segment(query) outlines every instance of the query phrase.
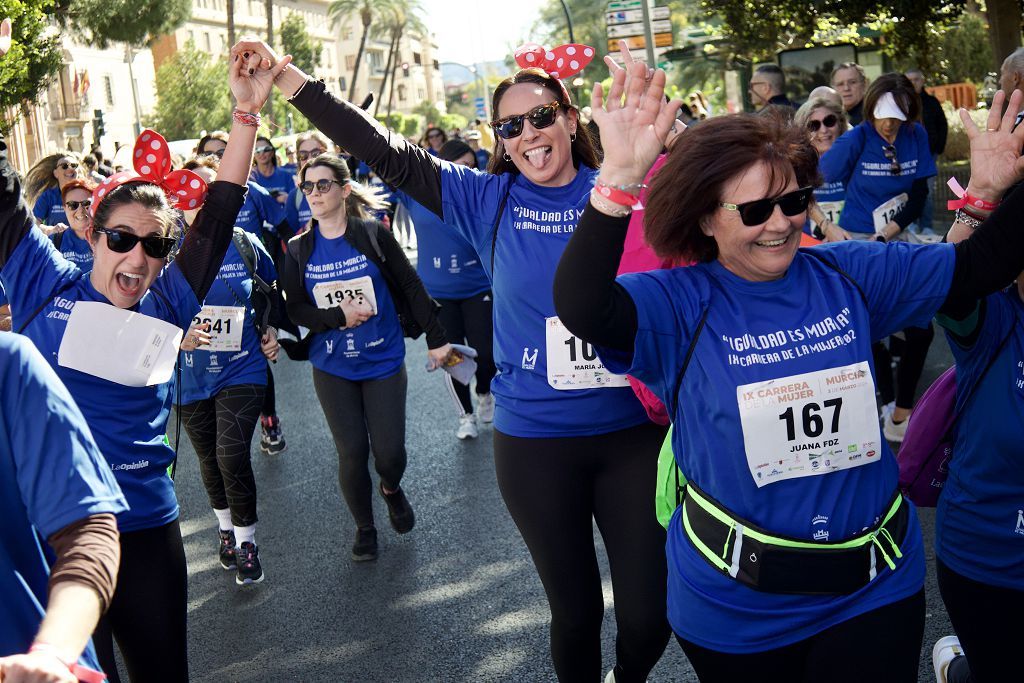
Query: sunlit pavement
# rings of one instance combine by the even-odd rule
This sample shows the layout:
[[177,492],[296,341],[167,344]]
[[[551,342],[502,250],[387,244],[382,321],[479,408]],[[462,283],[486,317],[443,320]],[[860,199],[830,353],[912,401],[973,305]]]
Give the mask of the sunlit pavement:
[[[409,390],[407,432],[409,467],[403,484],[417,513],[417,528],[401,538],[390,528],[382,500],[375,501],[381,553],[377,562],[355,563],[349,559],[355,528],[339,494],[335,450],[312,388],[310,364],[281,361],[273,368],[278,385],[278,407],[289,449],[279,456],[262,455],[254,438],[253,457],[259,491],[258,543],[267,580],[256,586],[236,587],[233,574],[218,567],[215,521],[199,479],[196,458],[187,437],[181,441],[177,484],[189,567],[189,634],[191,677],[196,682],[252,681],[421,682],[448,681],[511,681],[532,683],[555,680],[548,653],[546,600],[525,548],[500,499],[493,469],[490,425],[481,429],[480,439],[461,442],[453,436],[458,420],[439,376],[424,372],[425,346],[422,339],[408,344]],[[930,651],[935,639],[951,632],[934,580],[932,543],[934,511],[922,512],[929,563],[927,627],[919,680],[932,681]],[[652,683],[697,680],[673,639],[650,679]],[[948,363],[949,352],[941,335],[937,333],[919,394]],[[613,614],[606,610],[604,637],[605,671],[613,665]],[[610,583],[604,566],[606,605],[611,606]]]

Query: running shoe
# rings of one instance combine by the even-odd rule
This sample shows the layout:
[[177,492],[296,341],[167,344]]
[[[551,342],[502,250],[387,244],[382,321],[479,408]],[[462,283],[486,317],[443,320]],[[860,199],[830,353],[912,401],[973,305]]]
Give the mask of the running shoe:
[[397,533],[402,534],[406,533],[412,530],[415,524],[415,514],[401,487],[391,494],[385,492],[382,484],[380,484],[379,489],[387,505],[390,521],[393,527]]
[[477,402],[476,413],[480,421],[485,424],[493,422],[494,410],[494,398],[492,393],[487,393],[477,396]]
[[883,424],[883,434],[888,441],[898,443],[902,443],[905,436],[908,424],[909,424],[910,416],[898,424],[893,421],[892,413],[888,413],[885,417]]
[[947,673],[951,664],[957,657],[964,656],[963,650],[957,637],[952,635],[939,639],[934,646],[932,654],[933,668],[937,683],[947,683]]
[[219,558],[222,568],[226,570],[236,570],[236,557],[235,536],[233,530],[219,530]]
[[356,540],[352,548],[352,559],[357,562],[362,561],[371,561],[377,559],[378,554],[377,533],[375,527],[371,525],[367,527],[361,527],[357,529]]
[[470,438],[476,439],[479,436],[476,417],[474,414],[467,414],[459,417],[459,426],[456,433],[457,438],[464,440]]
[[243,542],[237,550],[237,565],[236,584],[243,585],[263,582],[264,576],[258,554],[258,548],[254,543],[248,542]]
[[286,450],[286,443],[282,433],[279,417],[275,415],[261,417],[261,426],[262,430],[260,446],[261,450],[267,454],[278,454]]

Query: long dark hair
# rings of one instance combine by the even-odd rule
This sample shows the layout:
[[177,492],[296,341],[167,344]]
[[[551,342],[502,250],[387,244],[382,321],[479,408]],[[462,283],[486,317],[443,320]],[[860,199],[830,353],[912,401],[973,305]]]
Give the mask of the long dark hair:
[[346,216],[355,216],[361,218],[370,218],[371,212],[382,210],[387,206],[379,191],[369,186],[361,184],[352,180],[349,168],[345,160],[335,154],[325,153],[307,162],[300,170],[300,183],[305,181],[306,174],[311,168],[322,167],[328,168],[334,176],[334,180],[342,185],[349,185],[351,190],[345,204]]
[[[578,123],[575,140],[571,141],[572,160],[574,167],[579,168],[581,163],[595,169],[600,166],[600,161],[587,129],[579,120],[579,112],[569,99],[568,93],[559,81],[538,68],[529,68],[520,71],[500,82],[492,95],[492,110],[496,119],[501,99],[509,88],[520,83],[531,83],[540,85],[549,91],[566,110],[576,111]],[[501,138],[495,135],[495,143],[487,171],[493,174],[511,173],[516,174],[521,173],[512,160],[505,160],[505,150]]]

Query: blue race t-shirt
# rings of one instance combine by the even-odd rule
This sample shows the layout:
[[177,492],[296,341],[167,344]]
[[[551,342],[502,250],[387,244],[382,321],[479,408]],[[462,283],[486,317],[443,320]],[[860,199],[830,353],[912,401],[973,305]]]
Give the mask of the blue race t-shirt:
[[235,221],[235,225],[258,237],[262,237],[265,226],[267,231],[276,234],[276,226],[284,220],[285,212],[284,205],[276,201],[267,190],[253,181],[247,182],[248,193]]
[[[254,321],[254,311],[251,304],[253,281],[233,241],[227,251],[221,267],[203,303],[203,309],[192,319],[195,323],[201,316],[203,322],[208,320],[216,334],[219,350],[211,351],[206,347],[201,347],[192,352],[183,352],[181,360],[181,404],[187,404],[213,397],[227,387],[245,384],[267,385],[267,361],[263,354]],[[267,283],[277,281],[277,274],[271,258],[257,236],[247,232],[246,235],[255,250],[256,260],[255,273]],[[243,323],[238,327],[237,314],[243,315]],[[237,344],[230,342],[237,338]]]
[[92,270],[93,256],[93,252],[88,242],[77,235],[73,230],[69,228],[61,233],[60,244],[59,250],[62,256],[69,261],[77,266],[84,272],[88,272]]
[[377,314],[352,329],[337,329],[314,334],[310,346],[310,362],[321,371],[353,381],[379,379],[391,376],[403,366],[405,355],[404,339],[393,300],[378,267],[344,238],[325,239],[317,226],[314,248],[304,271],[305,288],[310,300],[325,308],[340,305],[338,296],[356,296],[371,297],[376,300]]
[[[601,388],[576,389],[563,381],[562,371],[570,361],[588,360],[589,370],[603,371],[592,349],[561,326],[554,309],[552,291],[554,272],[588,199],[598,171],[582,166],[567,187],[539,187],[521,175],[493,175],[441,161],[440,166],[444,222],[457,230],[473,245],[491,279],[494,296],[494,358],[499,372],[491,383],[495,399],[495,428],[505,434],[520,437],[584,436],[616,431],[647,422],[646,412],[629,387],[604,373]],[[509,196],[499,221],[493,273],[490,260],[494,224],[499,205],[505,195]]]
[[295,186],[295,176],[280,167],[276,167],[270,176],[265,176],[260,172],[258,168],[254,168],[250,175],[250,180],[260,185],[268,191],[272,196],[281,193],[287,195]]
[[33,207],[32,213],[43,225],[53,226],[59,223],[67,223],[67,216],[59,187],[51,187],[41,193],[38,197]]
[[408,212],[417,236],[417,272],[429,293],[436,298],[458,300],[467,299],[490,289],[488,277],[473,246],[455,230],[443,222],[433,213],[400,191],[394,191],[391,196],[391,200],[402,204]]
[[[853,283],[801,250],[781,280],[752,283],[733,274],[716,261],[682,268],[624,275],[618,279],[637,305],[638,325],[634,355],[598,348],[610,369],[631,374],[646,384],[668,406],[676,405],[672,440],[677,462],[689,479],[738,517],[770,532],[798,539],[837,542],[853,537],[880,520],[897,487],[897,463],[879,429],[875,399],[871,343],[905,327],[926,325],[947,296],[954,265],[953,245],[920,246],[851,241],[814,249],[851,276],[865,293],[866,305]],[[854,594],[835,596],[789,595],[755,591],[711,566],[685,536],[677,509],[668,531],[668,616],[675,633],[699,645],[721,652],[748,653],[787,646],[850,618],[920,591],[925,571],[920,531],[914,511],[895,572],[881,565],[877,578]],[[673,393],[686,354],[705,309],[707,317],[677,399]],[[821,404],[819,394],[833,396]]]
[[[0,521],[0,657],[27,652],[37,633],[47,605],[49,571],[40,537],[46,538],[71,524],[96,514],[125,512],[127,505],[91,434],[90,429],[71,396],[28,339],[16,334],[0,334]],[[90,642],[78,663],[93,669],[99,668]]]
[[[947,481],[938,502],[936,522],[936,555],[954,571],[974,581],[1019,591],[1024,585],[1024,470],[1022,466],[1022,436],[1024,432],[1024,306],[1014,285],[1005,291],[990,295],[985,299],[983,320],[974,345],[968,349],[961,347],[954,336],[947,334],[957,366],[958,399],[963,399],[963,393],[976,386],[973,394],[959,416],[955,443]],[[991,361],[991,365],[979,386],[975,384]],[[1004,338],[1006,342],[997,357],[993,357]]]
[[820,169],[827,184],[845,182],[846,196],[839,225],[849,232],[876,233],[876,221],[883,221],[882,225],[891,220],[900,206],[899,197],[909,192],[915,180],[928,178],[937,175],[937,169],[929,148],[927,134],[920,123],[901,126],[894,143],[896,158],[901,169],[899,176],[891,173],[892,161],[884,155],[887,143],[868,122],[863,122],[840,137],[820,159]]
[[279,168],[287,172],[294,177],[298,171],[298,165],[294,163],[288,163],[280,165]]
[[290,193],[285,204],[285,217],[293,234],[298,234],[309,225],[312,218],[312,214],[306,196],[302,194],[298,188],[294,188]]
[[[78,404],[106,460],[109,463],[131,509],[118,515],[118,527],[123,532],[162,526],[177,518],[178,508],[172,483],[166,471],[175,454],[164,441],[171,400],[171,383],[145,387],[128,387],[59,365],[57,355],[63,339],[71,309],[79,301],[110,303],[93,286],[88,276],[57,253],[49,239],[36,229],[29,231],[17,246],[1,272],[11,300],[15,330],[45,301],[50,301],[30,322],[24,332],[54,369]],[[200,304],[175,262],[166,267],[133,310],[187,329]]]

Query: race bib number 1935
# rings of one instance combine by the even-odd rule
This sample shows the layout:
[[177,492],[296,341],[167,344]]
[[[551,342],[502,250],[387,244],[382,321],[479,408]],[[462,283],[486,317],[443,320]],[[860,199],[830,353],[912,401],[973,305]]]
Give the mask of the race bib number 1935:
[[751,475],[758,487],[787,479],[818,475],[868,464],[880,458],[881,446],[873,380],[867,362],[743,385],[736,388],[746,456]]

